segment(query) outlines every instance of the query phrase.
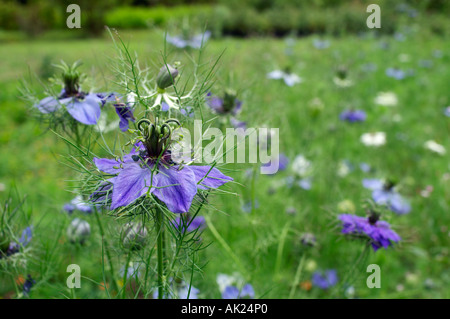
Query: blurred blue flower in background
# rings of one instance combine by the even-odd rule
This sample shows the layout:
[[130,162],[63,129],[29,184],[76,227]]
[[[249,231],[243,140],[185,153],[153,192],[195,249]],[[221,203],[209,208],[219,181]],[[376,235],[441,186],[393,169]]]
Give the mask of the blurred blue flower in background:
[[323,272],[319,271],[314,272],[312,276],[312,284],[317,287],[324,290],[328,289],[336,285],[338,281],[337,271],[333,269],[330,269]]
[[409,202],[405,199],[398,193],[394,190],[394,184],[390,182],[385,182],[381,180],[377,179],[363,179],[363,186],[368,189],[372,190],[372,198],[376,204],[386,205],[394,212],[398,214],[406,214],[410,212],[411,208]]

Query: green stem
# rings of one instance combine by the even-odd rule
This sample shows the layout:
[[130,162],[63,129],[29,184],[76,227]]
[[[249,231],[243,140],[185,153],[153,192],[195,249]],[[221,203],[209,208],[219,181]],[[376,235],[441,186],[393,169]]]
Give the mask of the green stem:
[[208,228],[216,239],[224,249],[234,261],[235,263],[241,270],[244,274],[246,271],[246,269],[237,256],[215,228],[211,220],[208,215],[205,215],[206,224],[208,225]]
[[124,269],[124,274],[122,280],[122,298],[125,299],[126,297],[126,287],[128,271],[128,267],[131,259],[131,250],[130,250],[127,257],[126,263]]
[[158,275],[158,299],[163,299],[164,293],[164,254],[164,213],[160,208],[156,208],[156,215],[157,237],[157,255],[158,263],[157,267]]
[[111,256],[109,251],[108,244],[107,240],[105,239],[103,227],[100,219],[98,211],[95,209],[94,213],[96,217],[96,219],[100,232],[105,248],[105,250],[109,264],[110,268],[111,275],[115,289],[116,289],[119,293],[120,289],[116,280],[115,273]]
[[290,294],[289,295],[289,299],[292,299],[295,293],[297,287],[300,281],[300,279],[302,271],[305,258],[305,254],[304,253],[301,259],[297,268],[296,273],[294,278],[294,282],[291,288]]
[[255,185],[257,173],[257,167],[258,166],[254,165],[252,173],[251,190],[251,213],[253,214],[255,210],[256,200],[256,189]]

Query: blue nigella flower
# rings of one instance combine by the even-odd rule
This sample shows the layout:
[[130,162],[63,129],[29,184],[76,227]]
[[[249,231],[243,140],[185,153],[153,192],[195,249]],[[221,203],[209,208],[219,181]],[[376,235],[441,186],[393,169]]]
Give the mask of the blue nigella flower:
[[331,270],[326,270],[325,272],[321,272],[317,271],[313,273],[312,278],[312,284],[317,287],[324,290],[328,289],[336,285],[338,281],[337,271],[333,269],[329,269]]
[[133,113],[133,109],[125,104],[123,103],[116,103],[114,105],[116,112],[118,115],[120,120],[119,125],[120,130],[124,132],[128,130],[130,121],[135,122],[135,119]]
[[37,104],[34,106],[41,112],[45,114],[54,112],[60,109],[64,105],[69,114],[80,123],[88,125],[96,125],[101,113],[100,103],[102,105],[102,101],[96,94],[92,93],[87,94],[82,92],[72,96],[67,95],[63,89],[59,97],[47,97],[43,99]]
[[213,96],[211,92],[208,93],[206,97],[206,104],[216,113],[221,115],[230,114],[236,116],[241,110],[242,106],[242,102],[236,98],[236,92],[232,90],[225,90],[224,96],[222,97],[217,96]]
[[222,299],[252,299],[255,297],[255,293],[253,288],[251,284],[247,284],[243,286],[241,290],[240,290],[235,286],[227,286],[224,290],[222,294]]
[[219,187],[234,179],[221,173],[218,169],[207,166],[180,166],[172,160],[171,153],[166,147],[167,139],[154,140],[153,132],[145,143],[139,142],[132,151],[119,160],[114,159],[94,158],[94,163],[100,171],[115,176],[107,180],[113,185],[110,210],[130,204],[140,197],[152,194],[165,203],[168,209],[175,213],[183,213],[188,212],[194,197],[199,189],[205,190]]
[[351,122],[351,123],[356,122],[362,122],[366,120],[366,114],[364,111],[360,110],[345,110],[340,114],[340,118],[341,120]]
[[56,97],[50,96],[43,99],[38,103],[35,106],[40,112],[45,114],[54,112],[58,110],[63,106],[74,119],[83,124],[89,125],[93,125],[97,124],[101,112],[101,108],[107,101],[111,101],[114,97],[114,94],[98,93],[89,93],[83,92],[80,88],[80,82],[82,81],[83,75],[76,69],[80,66],[80,62],[75,62],[71,67],[62,61],[63,64],[56,66],[63,70],[62,77],[64,86],[60,93],[60,95]]
[[354,235],[363,235],[370,239],[370,242],[374,251],[376,251],[383,246],[386,250],[394,242],[399,242],[401,239],[397,233],[390,229],[390,225],[385,221],[380,221],[378,214],[373,213],[367,218],[349,214],[343,214],[339,215],[339,218],[342,222],[342,233]]
[[388,182],[386,183],[381,180],[377,179],[363,179],[363,186],[368,189],[372,190],[372,198],[377,204],[386,205],[394,212],[398,214],[406,214],[410,212],[411,208],[410,203],[394,190],[394,184]]

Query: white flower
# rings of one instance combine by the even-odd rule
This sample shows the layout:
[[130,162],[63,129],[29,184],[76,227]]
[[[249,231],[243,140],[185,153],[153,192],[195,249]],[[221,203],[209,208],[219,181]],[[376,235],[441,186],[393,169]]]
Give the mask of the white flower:
[[374,101],[376,104],[384,106],[396,106],[398,102],[398,100],[396,94],[392,92],[379,92]]
[[353,85],[353,81],[347,78],[343,79],[342,79],[338,77],[334,77],[333,80],[336,86],[343,88],[352,86]]
[[297,155],[292,164],[292,170],[298,175],[302,177],[303,176],[307,175],[310,171],[312,167],[312,163],[308,160],[302,155]]
[[4,191],[6,187],[5,186],[3,183],[0,183],[0,192]]
[[366,133],[362,135],[360,139],[363,144],[367,146],[374,146],[376,147],[384,145],[386,142],[386,133],[384,132],[369,132],[371,133]]
[[302,82],[302,79],[297,75],[293,73],[290,73],[279,70],[275,70],[267,74],[267,78],[272,79],[283,79],[286,84],[286,85],[291,86]]
[[[175,86],[174,80],[178,75],[178,73],[172,74],[170,80],[174,83],[170,85],[167,85],[167,81],[162,83],[163,88],[159,87],[157,83],[156,87],[153,90],[149,88],[144,84],[143,85],[144,89],[148,95],[144,96],[141,96],[141,98],[149,98],[154,99],[154,102],[150,108],[151,109],[159,105],[164,111],[169,111],[173,109],[179,109],[182,101],[191,98],[193,93],[196,88],[197,84],[197,80],[196,76],[192,89],[186,95],[182,96],[178,96],[175,90],[171,89],[172,93],[167,92],[170,88]],[[157,82],[164,75],[160,72],[169,67],[168,65],[162,67],[158,75]],[[166,81],[167,79],[167,74],[166,76]]]
[[428,140],[430,141],[425,142],[424,146],[428,149],[432,151],[441,155],[444,155],[446,152],[446,150],[444,146],[432,140]]

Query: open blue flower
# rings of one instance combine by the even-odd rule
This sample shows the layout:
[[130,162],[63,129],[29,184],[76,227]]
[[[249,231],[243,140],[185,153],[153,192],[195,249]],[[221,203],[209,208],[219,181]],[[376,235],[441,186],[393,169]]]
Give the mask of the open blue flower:
[[206,97],[206,102],[209,107],[216,113],[221,115],[230,114],[236,116],[240,111],[242,107],[242,102],[236,98],[236,93],[231,90],[226,90],[224,96],[222,97],[217,96],[213,96],[211,92],[208,93]]
[[174,213],[183,213],[188,212],[194,197],[199,189],[205,190],[217,188],[234,179],[220,172],[217,168],[213,168],[209,166],[180,166],[173,162],[171,158],[170,151],[165,151],[160,158],[156,155],[142,143],[138,143],[134,149],[120,160],[110,159],[94,158],[94,162],[98,169],[103,172],[115,176],[107,180],[113,185],[111,200],[112,199],[110,210],[123,206],[127,206],[140,197],[152,194],[166,204],[167,208]]
[[253,288],[251,284],[245,284],[240,291],[236,286],[229,286],[225,287],[225,289],[222,294],[222,299],[252,299],[255,297],[255,293]]
[[368,189],[372,189],[372,198],[377,204],[386,205],[394,212],[398,214],[406,214],[410,212],[411,208],[409,202],[396,192],[392,183],[385,183],[384,181],[377,179],[363,179],[363,186]]
[[333,269],[329,269],[331,270],[326,270],[325,272],[321,272],[317,271],[313,273],[312,278],[312,284],[315,286],[320,288],[324,290],[329,288],[337,284],[338,280],[337,271]]
[[388,222],[378,220],[378,215],[373,214],[367,218],[349,214],[342,214],[338,216],[342,223],[342,234],[362,235],[370,239],[370,243],[374,251],[376,251],[383,246],[386,249],[394,243],[392,242],[399,242],[401,239],[399,235],[391,229]]
[[63,89],[59,97],[47,97],[43,99],[37,104],[35,106],[39,111],[45,114],[54,112],[58,110],[64,105],[67,111],[74,119],[83,124],[89,125],[93,125],[97,124],[101,111],[100,105],[104,102],[101,97],[94,93],[85,93],[81,92],[70,96]]

